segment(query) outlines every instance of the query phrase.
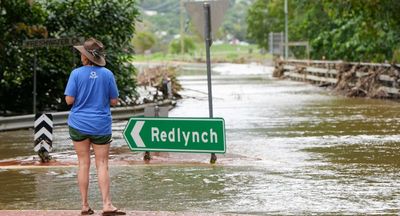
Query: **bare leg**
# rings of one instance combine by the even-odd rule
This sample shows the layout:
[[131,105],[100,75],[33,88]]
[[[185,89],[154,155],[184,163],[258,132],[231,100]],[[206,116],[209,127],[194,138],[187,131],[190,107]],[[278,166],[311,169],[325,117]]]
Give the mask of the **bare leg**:
[[98,178],[98,182],[102,196],[103,202],[103,211],[112,211],[118,209],[112,205],[110,194],[110,181],[108,168],[108,164],[109,150],[110,144],[99,145],[93,144],[93,150],[94,148],[96,166]]
[[88,198],[89,175],[90,165],[90,143],[89,139],[88,139],[81,141],[77,142],[73,141],[74,146],[77,154],[79,163],[78,178],[78,183],[80,191],[82,203],[82,211],[86,211],[89,209]]

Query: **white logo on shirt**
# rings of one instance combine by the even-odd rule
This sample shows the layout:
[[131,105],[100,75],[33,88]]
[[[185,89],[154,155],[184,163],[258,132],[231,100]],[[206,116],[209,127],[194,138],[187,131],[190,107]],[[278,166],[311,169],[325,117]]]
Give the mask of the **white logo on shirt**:
[[98,77],[95,71],[91,71],[90,76],[89,78],[92,79],[96,79]]

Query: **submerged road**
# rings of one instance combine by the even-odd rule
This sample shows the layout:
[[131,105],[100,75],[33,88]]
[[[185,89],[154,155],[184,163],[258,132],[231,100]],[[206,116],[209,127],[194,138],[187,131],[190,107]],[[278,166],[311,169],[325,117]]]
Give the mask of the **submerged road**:
[[[273,214],[394,214],[400,212],[400,161],[399,157],[400,103],[390,101],[341,97],[309,84],[271,78],[272,68],[255,65],[242,65],[223,64],[215,66],[213,70],[214,116],[224,118],[226,126],[227,154],[218,156],[217,165],[209,165],[209,154],[188,154],[164,153],[154,156],[149,165],[142,162],[142,153],[130,152],[122,136],[127,120],[113,123],[114,139],[111,156],[112,197],[116,205],[126,210],[250,214],[258,215]],[[58,162],[65,162],[63,166],[38,167],[34,166],[23,168],[16,166],[0,170],[0,191],[0,209],[39,209],[70,210],[79,209],[79,196],[76,180],[75,156],[65,127],[55,127],[54,156]],[[175,117],[208,117],[208,109],[206,76],[204,71],[183,71],[179,78],[184,88],[183,97],[169,115]],[[19,160],[27,164],[32,163],[34,155],[32,151],[32,131],[26,130],[0,133],[0,162]],[[91,170],[90,200],[96,210],[101,207],[100,196],[97,186],[95,170]]]

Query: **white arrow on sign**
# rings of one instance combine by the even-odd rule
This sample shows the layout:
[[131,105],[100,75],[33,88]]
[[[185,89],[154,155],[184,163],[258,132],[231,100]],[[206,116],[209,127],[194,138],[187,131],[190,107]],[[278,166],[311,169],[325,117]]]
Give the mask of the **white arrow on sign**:
[[34,140],[37,140],[41,135],[45,134],[49,140],[52,140],[52,134],[44,127],[42,128],[37,132],[36,132],[34,136]]
[[134,126],[133,131],[132,129],[131,135],[133,139],[137,146],[138,147],[147,147],[144,144],[143,140],[142,139],[139,134],[145,122],[143,121],[137,121]]
[[38,152],[43,146],[49,153],[52,149],[52,148],[46,141],[42,140],[41,142],[37,144],[34,148],[34,151]]
[[44,121],[51,127],[53,127],[53,121],[47,117],[48,116],[44,114],[42,115],[37,119],[36,119],[34,123],[34,127],[37,127],[40,123]]

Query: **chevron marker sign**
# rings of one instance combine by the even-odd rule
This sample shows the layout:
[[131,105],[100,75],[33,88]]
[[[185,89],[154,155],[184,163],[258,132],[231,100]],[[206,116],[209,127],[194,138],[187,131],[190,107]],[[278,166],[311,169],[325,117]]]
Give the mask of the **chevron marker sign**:
[[164,118],[160,117],[154,118],[142,117],[144,118],[136,117],[130,119],[123,133],[125,139],[132,151],[153,151],[176,152],[209,153],[225,153],[226,149],[225,132],[224,120],[221,118]]
[[53,134],[52,136],[53,128],[53,118],[51,114],[36,114],[35,119],[34,126],[35,130],[34,141],[34,151],[38,152],[41,148],[43,148],[49,152],[52,150],[52,146]]

